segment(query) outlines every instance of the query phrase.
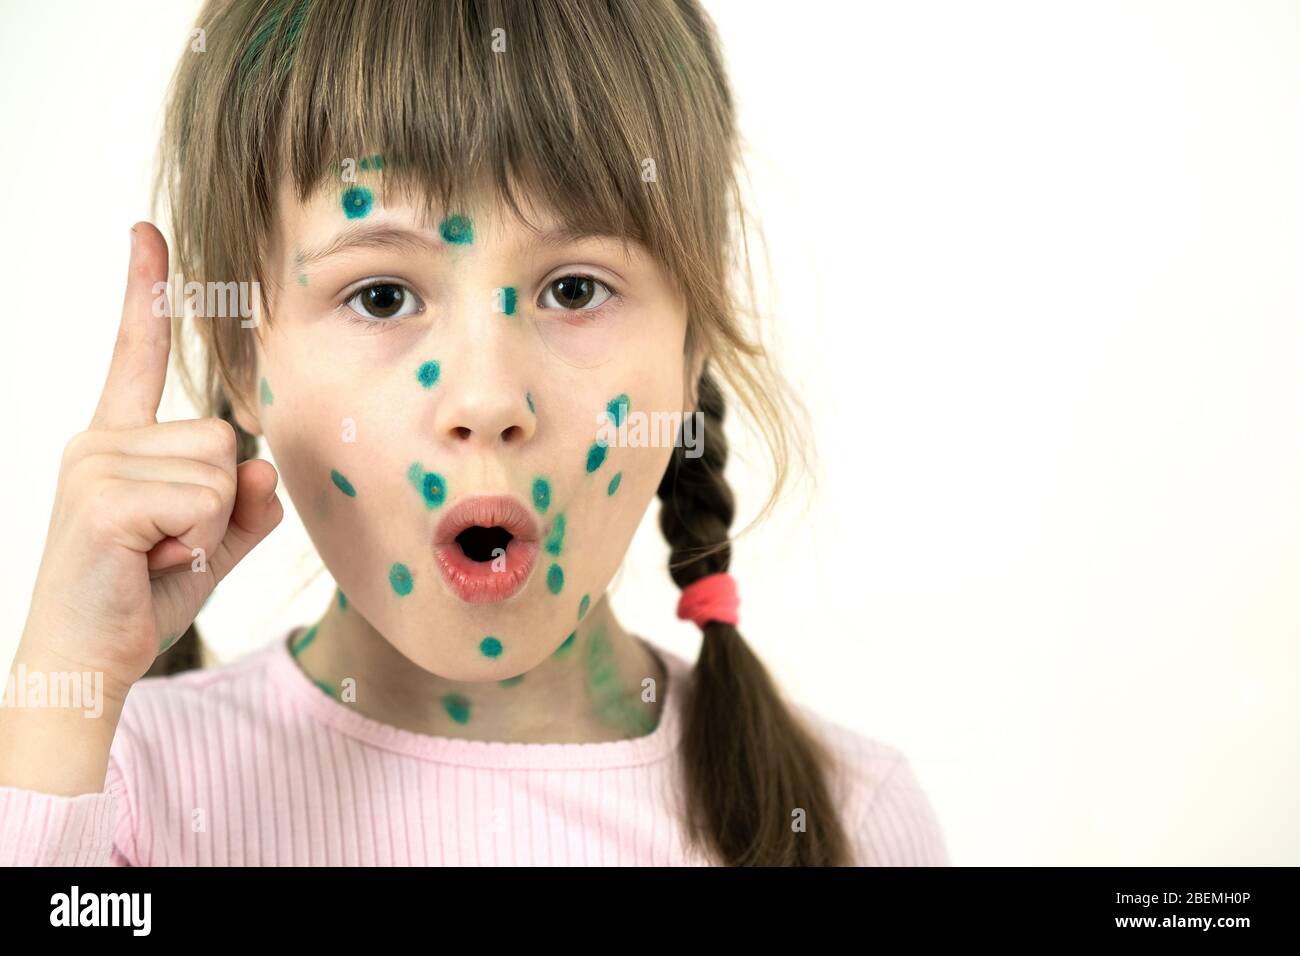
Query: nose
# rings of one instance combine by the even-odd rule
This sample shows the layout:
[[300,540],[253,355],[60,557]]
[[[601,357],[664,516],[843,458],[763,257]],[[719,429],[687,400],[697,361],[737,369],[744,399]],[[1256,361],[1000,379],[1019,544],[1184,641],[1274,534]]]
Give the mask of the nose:
[[536,417],[528,380],[528,370],[536,364],[520,351],[523,345],[511,332],[510,320],[488,311],[475,309],[468,317],[462,312],[461,321],[455,323],[462,330],[444,365],[439,386],[444,388],[437,407],[434,425],[439,441],[454,447],[496,450],[525,444],[536,432]]

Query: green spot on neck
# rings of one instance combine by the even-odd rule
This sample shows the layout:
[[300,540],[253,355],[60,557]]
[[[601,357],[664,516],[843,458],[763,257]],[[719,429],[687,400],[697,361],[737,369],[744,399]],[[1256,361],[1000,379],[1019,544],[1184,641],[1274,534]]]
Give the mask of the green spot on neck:
[[446,695],[441,699],[441,703],[451,719],[461,724],[467,723],[470,716],[471,702],[463,695],[451,693]]

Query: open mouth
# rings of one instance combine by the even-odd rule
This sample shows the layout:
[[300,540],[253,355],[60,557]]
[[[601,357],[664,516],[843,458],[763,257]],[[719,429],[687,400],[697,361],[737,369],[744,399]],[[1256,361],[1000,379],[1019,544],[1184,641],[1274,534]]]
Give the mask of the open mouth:
[[446,512],[438,525],[434,540],[435,556],[444,579],[455,594],[467,603],[489,603],[505,600],[520,591],[534,567],[539,549],[540,530],[536,519],[519,501],[509,496],[478,496],[463,500]]

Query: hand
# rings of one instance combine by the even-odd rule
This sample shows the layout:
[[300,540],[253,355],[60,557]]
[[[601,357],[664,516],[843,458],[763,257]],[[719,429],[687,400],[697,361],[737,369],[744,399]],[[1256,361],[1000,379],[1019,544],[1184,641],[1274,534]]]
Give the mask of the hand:
[[227,422],[214,418],[158,423],[156,418],[168,369],[171,341],[170,314],[154,315],[155,286],[168,280],[168,252],[165,240],[151,223],[137,223],[132,229],[131,259],[121,323],[109,372],[90,428],[69,440],[63,456],[48,534],[20,652],[41,659],[56,658],[75,670],[104,671],[106,692],[125,693],[148,669],[158,654],[184,633],[213,589],[281,520],[284,510],[276,495],[277,473],[269,462],[254,459],[236,466],[236,434]]

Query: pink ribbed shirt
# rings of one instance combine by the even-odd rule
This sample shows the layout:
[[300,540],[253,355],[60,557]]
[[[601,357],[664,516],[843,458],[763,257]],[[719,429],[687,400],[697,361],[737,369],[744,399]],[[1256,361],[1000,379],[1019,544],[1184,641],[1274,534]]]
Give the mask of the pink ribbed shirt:
[[[685,847],[679,832],[681,692],[692,672],[685,659],[655,646],[670,672],[660,722],[650,734],[629,740],[574,744],[496,743],[421,734],[380,723],[327,695],[300,669],[284,639],[231,664],[138,681],[127,698],[114,740],[104,792],[65,797],[0,785],[0,865],[417,865],[713,865]],[[949,865],[942,829],[905,756],[898,749],[832,723],[794,704],[839,760],[831,778],[859,865]]]

